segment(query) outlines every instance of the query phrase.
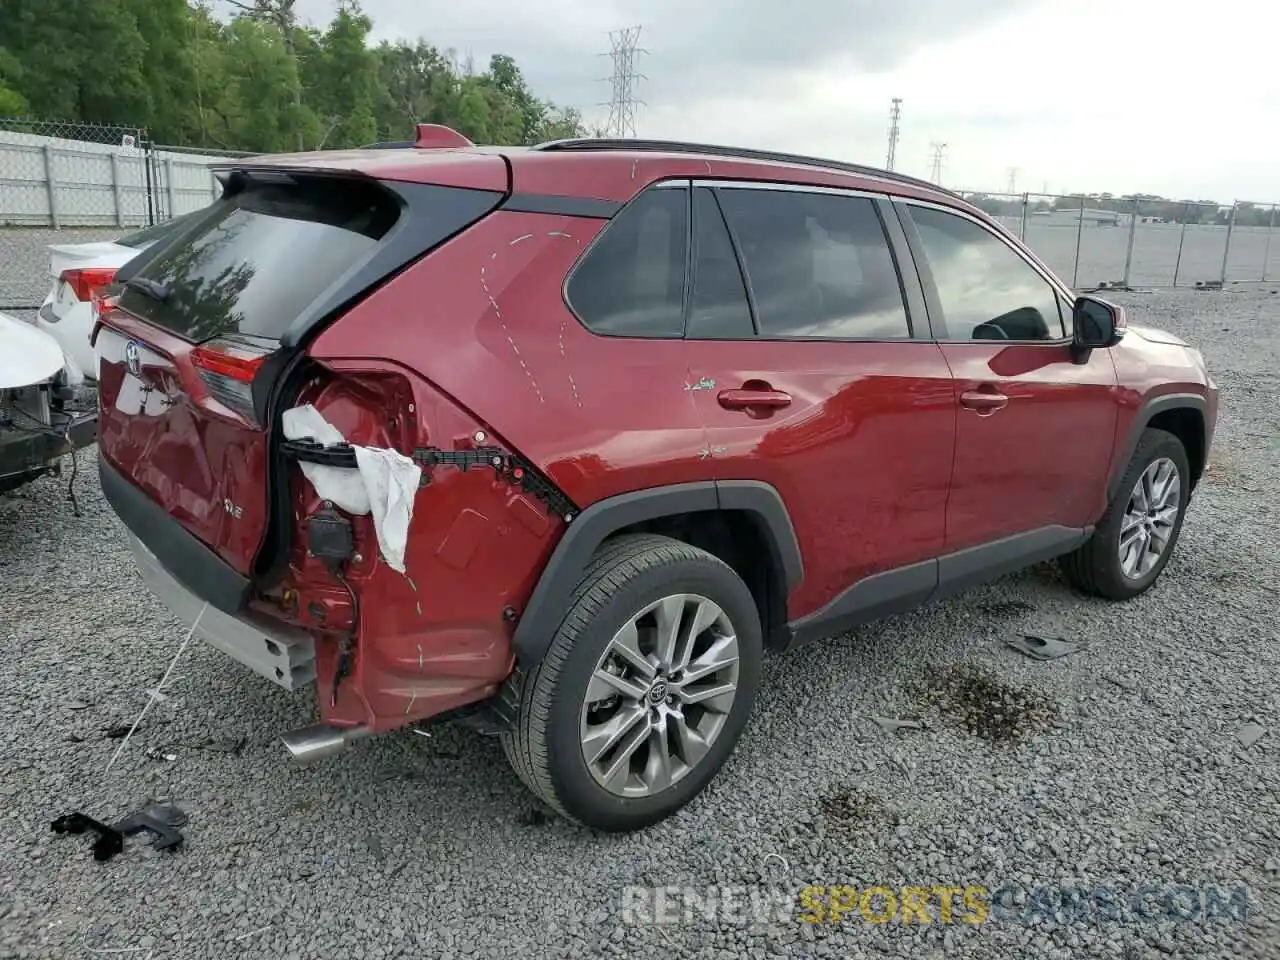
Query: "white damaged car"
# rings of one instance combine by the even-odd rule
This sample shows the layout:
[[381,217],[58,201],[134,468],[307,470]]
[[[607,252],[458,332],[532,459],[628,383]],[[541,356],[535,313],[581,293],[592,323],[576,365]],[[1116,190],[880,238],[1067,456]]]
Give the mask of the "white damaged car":
[[0,495],[48,473],[59,474],[61,457],[95,441],[97,426],[97,410],[82,410],[84,376],[78,364],[68,356],[54,339],[32,325],[0,313]]
[[196,214],[188,213],[109,241],[50,245],[50,274],[52,284],[35,318],[35,327],[56,340],[68,358],[75,362],[89,381],[97,381],[97,360],[91,342],[92,330],[96,322],[95,301],[107,294],[119,269],[144,250],[174,234]]

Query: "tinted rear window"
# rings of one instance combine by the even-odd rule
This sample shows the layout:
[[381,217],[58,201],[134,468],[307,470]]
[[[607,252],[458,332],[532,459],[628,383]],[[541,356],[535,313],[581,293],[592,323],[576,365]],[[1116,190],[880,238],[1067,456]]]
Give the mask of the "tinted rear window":
[[169,290],[163,302],[135,289],[125,289],[120,306],[155,324],[196,342],[232,332],[278,340],[298,315],[356,263],[368,257],[397,219],[398,205],[376,185],[359,181],[315,180],[289,184],[253,184],[209,207],[197,227],[141,269],[138,275],[165,285]]

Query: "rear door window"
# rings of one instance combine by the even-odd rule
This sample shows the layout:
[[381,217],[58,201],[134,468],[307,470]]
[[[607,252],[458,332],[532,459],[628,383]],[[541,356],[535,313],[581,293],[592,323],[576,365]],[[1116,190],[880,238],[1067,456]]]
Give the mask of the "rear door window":
[[757,313],[761,337],[785,339],[908,339],[911,333],[896,265],[874,202],[869,198],[799,190],[722,187],[717,193],[727,221],[740,246]]
[[254,183],[209,207],[186,237],[161,252],[137,274],[159,285],[164,292],[159,298],[128,286],[120,299],[121,308],[194,342],[233,333],[279,340],[294,319],[354,265],[367,258],[397,220],[399,208],[393,199],[375,184],[357,180],[338,181],[317,179],[286,183]]
[[661,187],[648,189],[617,214],[574,271],[566,288],[567,301],[584,324],[595,333],[622,337],[681,338],[684,331],[684,293],[688,239],[688,192],[685,188]]

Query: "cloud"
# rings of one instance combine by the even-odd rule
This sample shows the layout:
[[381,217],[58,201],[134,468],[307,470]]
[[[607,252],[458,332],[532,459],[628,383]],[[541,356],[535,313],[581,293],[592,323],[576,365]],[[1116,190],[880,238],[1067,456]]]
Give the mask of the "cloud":
[[[608,86],[600,81],[611,72],[608,31],[640,24],[642,45],[649,53],[637,56],[636,68],[647,77],[640,84],[641,97],[656,105],[682,97],[765,91],[801,75],[825,69],[883,71],[900,62],[921,44],[962,35],[1027,4],[1031,0],[917,0],[899,5],[876,0],[802,0],[786,4],[768,0],[610,0],[540,0],[535,4],[510,0],[364,0],[378,37],[423,37],[437,46],[473,52],[480,64],[495,51],[513,55],[537,90],[556,100],[583,105],[608,98]],[[333,13],[330,0],[299,0],[299,11],[314,22],[323,22]]]
[[[948,143],[944,180],[948,186],[995,191],[1005,189],[1013,167],[1018,190],[1150,191],[1180,197],[1280,199],[1280,170],[1272,160],[1279,146],[1280,74],[1268,69],[1265,51],[1241,38],[1275,36],[1280,26],[1280,7],[1249,0],[1217,0],[1209,7],[1172,6],[1164,0],[834,0],[536,0],[362,0],[378,39],[423,37],[435,46],[473,55],[478,69],[496,52],[513,55],[536,94],[582,110],[589,119],[606,118],[609,30],[640,23],[645,54],[638,57],[638,134],[764,147],[883,164],[890,97],[904,98],[898,169],[927,175],[931,142]],[[297,0],[302,15],[320,25],[333,16],[334,0]]]

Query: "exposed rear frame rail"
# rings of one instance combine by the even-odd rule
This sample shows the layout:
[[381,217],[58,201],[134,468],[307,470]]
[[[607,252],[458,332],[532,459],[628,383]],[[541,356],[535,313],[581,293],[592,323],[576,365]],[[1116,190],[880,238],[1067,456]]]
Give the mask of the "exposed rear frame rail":
[[[430,484],[434,467],[453,466],[464,472],[474,468],[491,468],[502,479],[543,501],[555,515],[569,523],[578,512],[577,506],[552,483],[529,464],[498,447],[483,447],[467,450],[448,451],[432,447],[423,447],[413,451],[409,456],[423,468],[420,488]],[[345,468],[357,468],[354,448],[348,444],[324,445],[312,440],[298,439],[281,441],[281,452],[294,460]]]

